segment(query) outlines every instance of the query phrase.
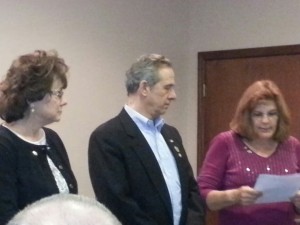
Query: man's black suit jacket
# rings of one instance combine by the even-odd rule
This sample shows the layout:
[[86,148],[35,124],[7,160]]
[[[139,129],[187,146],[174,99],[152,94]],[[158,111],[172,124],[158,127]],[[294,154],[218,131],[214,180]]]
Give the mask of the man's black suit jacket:
[[[134,122],[123,108],[119,115],[96,128],[91,135],[89,143],[89,170],[92,183],[98,201],[104,204],[116,215],[123,225],[173,225],[172,207],[167,187],[158,163],[151,149],[143,135]],[[197,185],[190,165],[183,147],[181,138],[178,132],[175,128],[165,124],[161,132],[165,140],[173,154],[177,165],[181,185],[182,195],[182,212],[180,225],[200,225],[204,224],[204,207],[199,195]]]

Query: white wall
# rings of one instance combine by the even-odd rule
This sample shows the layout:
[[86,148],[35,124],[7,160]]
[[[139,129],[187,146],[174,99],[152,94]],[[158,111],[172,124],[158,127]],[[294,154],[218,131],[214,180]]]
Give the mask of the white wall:
[[[187,45],[186,41],[188,8],[179,0],[150,1],[146,0],[64,0],[0,0],[0,74],[4,75],[13,59],[21,54],[31,52],[36,49],[56,49],[71,68],[69,86],[66,92],[68,104],[63,113],[62,120],[58,123],[51,125],[60,135],[66,146],[76,176],[78,180],[81,194],[92,196],[93,194],[88,173],[87,158],[87,152],[89,135],[96,126],[119,113],[126,100],[126,93],[124,85],[126,71],[134,60],[140,55],[146,53],[160,53],[166,55],[173,61],[178,78],[178,90],[182,89],[180,85],[180,77],[183,73],[184,51]],[[178,101],[171,107],[170,112],[166,116],[166,120],[180,129],[185,126],[185,121],[181,119],[182,111],[181,105],[184,101],[178,93]]]
[[182,98],[186,99],[185,105],[187,114],[185,124],[186,133],[182,130],[187,149],[192,149],[189,154],[193,168],[196,168],[196,150],[197,139],[196,135],[197,127],[197,52],[206,51],[234,49],[273,46],[295,44],[300,44],[300,0],[201,0],[188,0],[189,4],[189,26],[187,64],[186,74],[188,74],[187,79],[181,83],[185,91],[180,93]]
[[61,136],[67,148],[74,171],[79,183],[80,193],[92,197],[93,193],[88,175],[87,160],[87,148],[89,135],[95,127],[118,113],[125,102],[126,96],[124,85],[124,74],[132,62],[141,54],[154,52],[166,55],[173,61],[177,77],[177,92],[178,100],[173,104],[165,117],[168,123],[175,125],[180,131],[194,171],[196,171],[197,123],[197,52],[203,51],[294,44],[298,44],[300,39],[300,0],[184,0],[32,0],[0,0],[0,74],[4,75],[11,62],[16,56],[38,49],[56,49],[71,67],[69,85],[66,94],[69,105],[65,108],[61,122],[51,125]]

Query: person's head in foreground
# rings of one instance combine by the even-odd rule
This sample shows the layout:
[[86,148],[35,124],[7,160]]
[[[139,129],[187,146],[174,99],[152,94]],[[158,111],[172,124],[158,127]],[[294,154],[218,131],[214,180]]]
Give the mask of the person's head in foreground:
[[103,205],[95,200],[94,199],[78,195],[70,194],[57,194],[45,198],[38,201],[28,206],[17,214],[11,219],[7,225],[122,225],[113,214]]

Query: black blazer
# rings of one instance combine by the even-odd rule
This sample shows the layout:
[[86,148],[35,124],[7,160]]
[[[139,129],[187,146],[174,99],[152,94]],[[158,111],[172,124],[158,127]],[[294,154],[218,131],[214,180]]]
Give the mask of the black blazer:
[[[134,122],[123,108],[118,116],[103,124],[96,128],[91,135],[89,143],[89,168],[90,176],[97,199],[104,204],[116,215],[123,225],[173,225],[172,207],[167,187],[158,163],[151,149],[143,135]],[[168,125],[164,125],[161,132],[175,159],[177,166],[181,184],[182,196],[182,212],[180,225],[200,225],[204,224],[204,206],[199,194],[198,189],[179,134],[175,128]]]
[[72,171],[65,148],[60,138],[52,129],[44,128],[49,149],[45,146],[35,145],[24,141],[16,136],[16,135],[6,128],[0,125],[0,225],[3,225],[20,210],[29,204],[43,198],[60,192],[59,191],[48,163],[46,156],[48,155],[64,177],[69,187],[70,193],[77,193],[77,183]]

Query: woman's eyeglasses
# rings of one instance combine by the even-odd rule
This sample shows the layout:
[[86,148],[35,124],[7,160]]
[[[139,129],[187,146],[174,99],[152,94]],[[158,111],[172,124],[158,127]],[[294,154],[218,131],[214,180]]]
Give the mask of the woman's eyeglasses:
[[53,91],[48,92],[50,93],[50,94],[55,96],[59,98],[59,99],[63,99],[62,98],[64,94],[63,90],[55,90]]

